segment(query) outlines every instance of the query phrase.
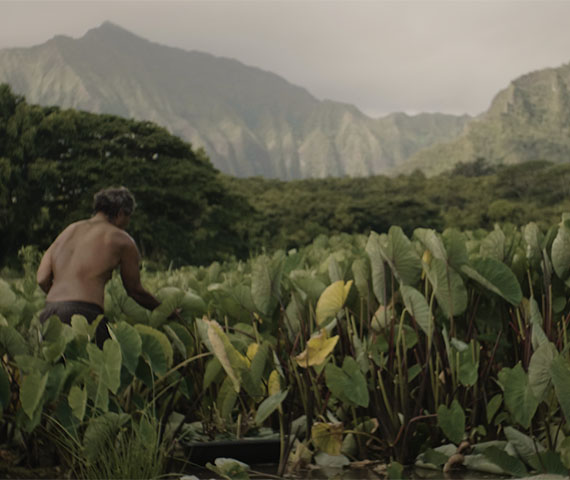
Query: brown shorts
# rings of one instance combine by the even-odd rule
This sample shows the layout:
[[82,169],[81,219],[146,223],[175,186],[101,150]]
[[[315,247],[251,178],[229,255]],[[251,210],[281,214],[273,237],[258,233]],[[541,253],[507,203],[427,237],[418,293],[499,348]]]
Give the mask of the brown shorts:
[[[41,313],[39,318],[41,323],[44,323],[47,319],[53,315],[58,316],[63,323],[70,324],[72,316],[76,314],[84,316],[90,325],[99,316],[105,312],[99,305],[92,303],[80,301],[60,301],[58,302],[46,302],[45,307]],[[110,337],[106,326],[107,321],[104,316],[98,326],[95,333],[96,344],[101,348],[105,340]]]

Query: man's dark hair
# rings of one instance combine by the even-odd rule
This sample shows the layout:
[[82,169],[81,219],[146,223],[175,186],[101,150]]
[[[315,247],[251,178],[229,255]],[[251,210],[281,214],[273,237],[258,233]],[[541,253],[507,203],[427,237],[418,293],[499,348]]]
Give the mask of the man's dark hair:
[[131,215],[135,211],[136,203],[134,197],[126,187],[112,187],[110,188],[102,189],[94,195],[93,209],[95,213],[101,212],[108,216],[111,219],[116,218],[121,210],[127,215]]

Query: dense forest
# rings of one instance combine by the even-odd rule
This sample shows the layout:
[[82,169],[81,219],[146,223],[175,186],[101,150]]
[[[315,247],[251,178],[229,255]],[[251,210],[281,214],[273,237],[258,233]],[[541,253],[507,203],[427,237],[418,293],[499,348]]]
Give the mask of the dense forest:
[[386,232],[391,225],[400,225],[408,235],[417,227],[441,229],[452,227],[463,229],[492,229],[495,223],[510,223],[520,226],[532,221],[544,228],[558,222],[561,212],[570,211],[570,164],[553,164],[546,161],[537,161],[516,165],[493,167],[481,158],[469,164],[460,163],[450,172],[429,178],[420,172],[395,177],[377,176],[366,178],[330,178],[322,180],[306,180],[287,182],[257,178],[245,179],[226,179],[232,190],[245,196],[256,213],[249,221],[248,233],[255,245],[270,248],[290,248],[307,244],[319,234]]
[[543,227],[557,222],[562,212],[570,210],[570,164],[552,164],[542,159],[518,165],[491,166],[482,157],[471,163],[460,163],[452,171],[429,178],[419,171],[398,177],[332,178],[285,182],[257,177],[242,179],[225,176],[213,167],[204,151],[198,150],[150,122],[139,122],[118,117],[28,104],[23,97],[14,94],[7,84],[0,87],[0,263],[6,263],[15,258],[22,245],[36,245],[41,249],[46,247],[67,223],[89,215],[93,194],[101,188],[112,185],[125,185],[135,193],[139,207],[129,228],[146,258],[164,265],[203,264],[219,259],[242,258],[263,251],[296,248],[308,244],[320,234],[386,232],[391,225],[399,225],[408,235],[417,227],[435,228],[492,229],[495,222],[508,222],[520,226],[532,221]]

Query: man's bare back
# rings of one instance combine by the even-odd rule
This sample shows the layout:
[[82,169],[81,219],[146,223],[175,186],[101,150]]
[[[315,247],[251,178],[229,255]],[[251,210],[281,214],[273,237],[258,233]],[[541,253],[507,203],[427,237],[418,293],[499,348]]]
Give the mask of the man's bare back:
[[125,254],[125,250],[137,248],[130,236],[123,230],[114,225],[101,215],[97,215],[91,219],[77,222],[70,225],[60,234],[44,256],[45,261],[38,271],[39,278],[44,268],[47,278],[51,270],[52,281],[51,286],[47,292],[46,300],[50,302],[63,301],[83,301],[93,303],[103,307],[105,283],[112,277],[112,271],[121,263],[121,259]]
[[[96,213],[92,218],[71,224],[60,234],[44,254],[37,272],[37,282],[47,295],[46,299],[48,303],[63,302],[85,302],[103,308],[105,286],[115,268],[120,267],[121,278],[128,295],[144,307],[152,310],[160,304],[141,284],[139,268],[140,256],[134,240],[124,230],[128,226],[134,203],[131,194],[125,188],[101,190],[96,196],[94,208]],[[127,204],[129,208],[123,208],[121,201]]]

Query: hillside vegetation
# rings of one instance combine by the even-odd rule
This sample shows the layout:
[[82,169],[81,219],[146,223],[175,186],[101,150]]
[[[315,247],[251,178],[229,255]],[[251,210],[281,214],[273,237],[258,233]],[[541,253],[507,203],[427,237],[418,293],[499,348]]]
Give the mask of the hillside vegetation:
[[536,161],[512,166],[492,167],[482,158],[476,162],[458,165],[452,170],[433,177],[427,177],[420,171],[396,177],[378,176],[363,178],[334,178],[285,182],[258,178],[246,179],[225,179],[231,189],[246,197],[254,210],[254,216],[248,219],[249,238],[255,246],[270,248],[290,248],[308,244],[319,234],[386,232],[391,225],[400,225],[408,235],[417,227],[442,229],[453,227],[464,229],[493,229],[495,222],[506,222],[520,226],[532,221],[544,228],[556,222],[564,211],[570,211],[570,164],[557,164]]
[[152,123],[126,120],[119,117],[30,105],[4,85],[0,89],[0,261],[5,262],[14,257],[22,245],[33,244],[45,249],[67,223],[90,215],[92,195],[101,188],[111,185],[125,185],[134,192],[139,206],[129,230],[137,241],[145,257],[162,263],[201,264],[230,257],[245,258],[252,253],[294,248],[309,244],[320,234],[384,232],[392,225],[400,225],[408,235],[417,227],[433,228],[492,229],[496,222],[509,222],[519,226],[533,221],[543,228],[558,221],[562,212],[570,210],[570,164],[535,162],[497,168],[480,159],[434,177],[427,177],[419,171],[398,177],[334,178],[291,181],[269,180],[258,177],[243,179],[222,175],[213,167],[203,151],[194,151],[191,146]]
[[524,75],[513,81],[508,87],[497,94],[487,112],[482,115],[468,125],[464,134],[454,140],[437,144],[416,153],[398,171],[402,173],[410,172],[418,168],[430,175],[440,173],[460,162],[472,162],[478,157],[485,157],[489,163],[497,165],[513,165],[535,160],[546,160],[556,163],[567,162],[570,158],[570,63],[557,68],[549,68]]

